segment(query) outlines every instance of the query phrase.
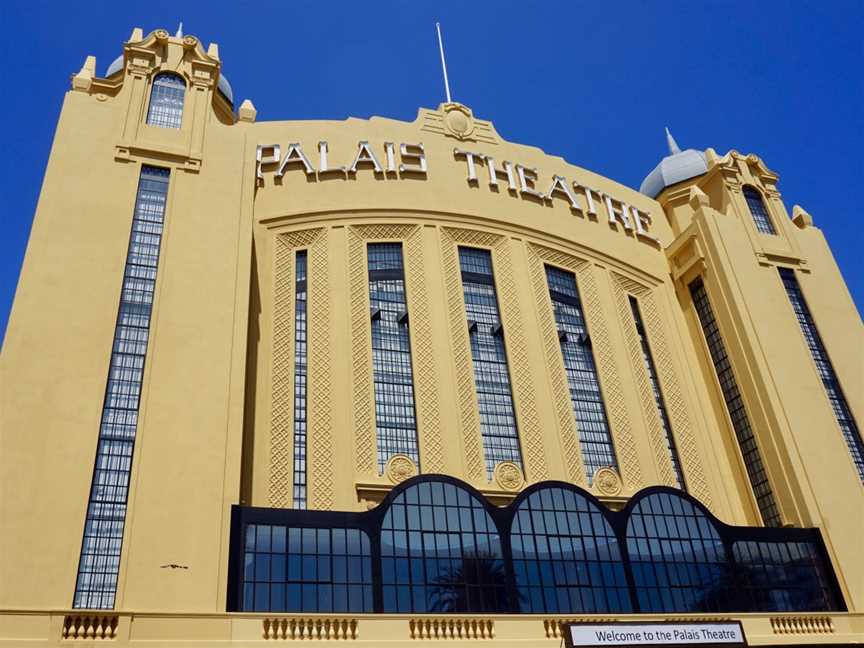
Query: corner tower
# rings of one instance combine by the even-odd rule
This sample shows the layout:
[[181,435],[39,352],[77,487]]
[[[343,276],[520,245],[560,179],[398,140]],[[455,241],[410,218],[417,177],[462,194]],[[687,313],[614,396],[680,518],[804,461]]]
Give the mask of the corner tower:
[[757,155],[731,151],[722,157],[709,148],[705,151],[672,152],[643,182],[642,193],[653,194],[663,207],[676,239],[666,249],[680,307],[687,321],[714,410],[724,432],[723,441],[733,469],[729,479],[750,503],[750,520],[770,526],[821,526],[855,597],[863,596],[864,572],[854,556],[862,552],[861,538],[848,525],[864,507],[864,447],[858,422],[864,420],[864,384],[860,367],[862,332],[860,318],[822,234],[805,211],[796,205],[790,219],[777,188],[778,178]]

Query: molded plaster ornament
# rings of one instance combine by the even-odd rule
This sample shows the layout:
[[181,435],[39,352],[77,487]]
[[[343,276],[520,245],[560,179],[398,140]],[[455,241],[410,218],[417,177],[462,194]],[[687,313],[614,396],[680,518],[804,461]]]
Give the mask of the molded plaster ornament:
[[501,462],[496,465],[493,473],[495,481],[502,490],[515,491],[521,489],[524,484],[524,478],[521,470],[518,465],[512,462]]
[[400,483],[416,475],[418,471],[416,466],[412,459],[405,455],[393,455],[387,462],[385,468],[385,474],[390,481],[395,484]]
[[620,493],[623,485],[620,477],[616,471],[610,467],[602,467],[595,471],[592,482],[597,491],[604,495],[611,496],[616,495]]
[[443,104],[442,108],[444,115],[443,119],[445,127],[449,133],[461,140],[470,137],[473,132],[475,127],[472,113],[469,108],[461,104],[453,103]]

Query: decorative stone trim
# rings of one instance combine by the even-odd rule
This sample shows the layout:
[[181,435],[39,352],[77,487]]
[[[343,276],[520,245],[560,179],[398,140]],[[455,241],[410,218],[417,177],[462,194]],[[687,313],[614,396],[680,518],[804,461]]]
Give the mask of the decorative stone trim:
[[65,615],[61,638],[68,640],[116,640],[119,619],[117,615],[82,614],[78,615]]
[[[319,264],[327,248],[318,242],[323,233],[323,229],[313,229],[278,235],[274,240],[274,264],[273,268],[274,284],[272,298],[274,313],[271,389],[271,413],[268,498],[270,506],[276,508],[289,508],[291,501],[293,465],[294,401],[294,304],[295,293],[294,269],[294,254],[297,249],[308,248],[310,256],[314,255]],[[316,293],[316,298],[327,294],[319,289]],[[321,277],[322,282],[326,282],[326,277]]]
[[770,622],[774,634],[833,634],[835,631],[832,618],[828,616],[789,616],[785,617],[771,617]]
[[418,474],[417,467],[411,458],[405,455],[399,454],[390,457],[385,466],[384,473],[391,482],[395,484],[399,483]]
[[495,467],[493,475],[496,484],[503,490],[513,492],[520,490],[524,485],[524,477],[518,465],[512,462],[499,462]]
[[468,618],[448,617],[446,618],[417,618],[409,620],[410,638],[422,640],[435,639],[467,639],[490,640],[494,638],[495,634],[494,620],[481,618]]
[[324,640],[328,639],[339,640],[358,640],[358,620],[351,618],[292,618],[278,617],[276,618],[263,618],[262,623],[262,635],[265,640]]
[[[543,620],[543,625],[546,639],[560,639],[564,636],[564,632],[562,626],[573,623],[577,623],[584,620],[577,618],[548,618]],[[587,622],[598,623],[612,623],[618,620],[613,618],[599,618],[593,617],[589,619],[583,619]]]

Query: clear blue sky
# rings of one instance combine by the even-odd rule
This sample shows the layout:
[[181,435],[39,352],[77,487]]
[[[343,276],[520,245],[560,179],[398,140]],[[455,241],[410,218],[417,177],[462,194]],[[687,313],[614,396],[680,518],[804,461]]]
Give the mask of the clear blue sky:
[[0,194],[0,336],[5,331],[54,130],[70,75],[80,68],[87,54],[96,55],[99,74],[119,54],[133,27],[176,29],[178,21],[205,43],[216,41],[237,102],[252,98],[260,120],[307,119],[382,116],[413,121],[418,107],[436,107],[444,98],[433,22],[442,21],[453,97],[472,108],[477,116],[491,120],[507,140],[533,145],[635,188],[664,154],[663,126],[669,125],[682,147],[758,153],[781,177],[779,187],[788,208],[801,203],[826,235],[859,309],[864,303],[862,212],[864,208],[864,72],[864,1],[723,2],[692,0],[605,2],[464,2],[230,1],[60,2],[3,0],[0,10],[0,64],[4,72],[0,120],[4,133]]

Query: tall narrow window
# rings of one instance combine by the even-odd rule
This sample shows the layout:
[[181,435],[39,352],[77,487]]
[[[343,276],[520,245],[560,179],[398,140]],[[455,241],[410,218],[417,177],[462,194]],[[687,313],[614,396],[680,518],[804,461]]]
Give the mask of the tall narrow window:
[[779,273],[823,385],[844,439],[848,447],[860,479],[864,482],[864,443],[856,423],[841,388],[832,364],[816,327],[793,270],[780,268]]
[[296,253],[295,291],[295,360],[294,383],[294,426],[293,449],[293,509],[305,509],[307,505],[306,458],[307,423],[307,251],[301,250]]
[[775,235],[776,231],[766,208],[762,197],[758,190],[749,186],[744,186],[743,192],[750,211],[757,229],[761,233]]
[[768,526],[781,526],[782,521],[741,395],[702,280],[698,278],[688,286],[702,328],[710,355],[744,462],[746,471],[764,524]]
[[180,128],[182,121],[186,84],[181,76],[171,73],[160,73],[153,79],[147,120],[147,124],[168,128]]
[[169,178],[169,170],[143,166],[141,171],[125,267],[103,408],[73,604],[73,608],[110,609],[114,607],[132,459],[137,427],[139,401],[147,346]]
[[383,472],[386,463],[391,456],[400,454],[409,456],[419,468],[419,459],[408,317],[401,243],[396,243],[369,244],[367,249],[369,281],[377,440],[379,472]]
[[491,478],[495,466],[501,462],[513,462],[522,467],[520,447],[504,339],[504,333],[499,311],[492,267],[491,253],[487,250],[459,247],[460,264],[479,410],[487,476]]
[[550,266],[546,266],[546,275],[565,369],[587,478],[590,483],[596,470],[602,467],[617,467],[617,462],[591,344],[574,275],[569,272]]
[[670,424],[656,369],[651,352],[638,303],[635,297],[630,296],[629,300],[641,346],[644,361],[649,379],[651,384],[655,402],[666,442],[668,452],[675,476],[677,487],[682,490],[686,490],[685,482],[680,460]]

